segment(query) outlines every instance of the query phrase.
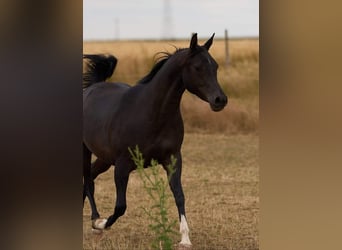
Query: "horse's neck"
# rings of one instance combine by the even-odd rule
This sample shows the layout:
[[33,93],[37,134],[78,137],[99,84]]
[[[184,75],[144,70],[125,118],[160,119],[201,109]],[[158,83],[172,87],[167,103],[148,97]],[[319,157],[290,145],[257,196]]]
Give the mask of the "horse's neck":
[[[150,83],[147,84],[147,91],[152,104],[154,108],[158,109],[158,111],[175,111],[179,110],[180,101],[185,89],[184,85],[182,81],[182,73],[181,66],[175,61],[167,61]],[[168,59],[172,60],[173,58]]]

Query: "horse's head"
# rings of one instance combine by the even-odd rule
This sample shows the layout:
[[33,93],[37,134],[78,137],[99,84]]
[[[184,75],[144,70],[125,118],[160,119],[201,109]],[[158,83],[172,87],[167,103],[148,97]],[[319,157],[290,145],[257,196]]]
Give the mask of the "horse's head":
[[210,104],[211,109],[214,111],[219,111],[223,109],[226,105],[228,101],[227,96],[223,92],[217,80],[217,73],[218,65],[208,52],[211,45],[212,45],[214,34],[212,36],[203,46],[198,45],[197,34],[193,34],[188,51],[187,59],[184,66],[185,67],[182,74],[182,78],[186,88],[188,90]]

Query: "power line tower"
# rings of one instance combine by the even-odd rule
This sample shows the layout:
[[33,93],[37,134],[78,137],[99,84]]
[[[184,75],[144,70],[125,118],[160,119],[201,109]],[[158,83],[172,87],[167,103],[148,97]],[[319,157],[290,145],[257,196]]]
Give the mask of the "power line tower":
[[163,18],[162,35],[162,39],[170,40],[174,38],[173,34],[173,30],[172,25],[173,27],[172,20],[171,1],[169,0],[164,0],[163,11]]
[[114,38],[115,40],[119,40],[120,36],[120,20],[119,18],[115,18],[114,23],[115,24],[114,27],[115,28],[114,33]]

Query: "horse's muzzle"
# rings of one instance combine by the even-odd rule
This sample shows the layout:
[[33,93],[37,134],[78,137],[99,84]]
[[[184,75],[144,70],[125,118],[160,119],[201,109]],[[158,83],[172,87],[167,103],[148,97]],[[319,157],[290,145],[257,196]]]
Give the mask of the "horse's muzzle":
[[220,111],[227,105],[228,101],[228,99],[226,95],[220,95],[222,96],[217,96],[211,103],[210,101],[210,106],[212,110],[216,112]]

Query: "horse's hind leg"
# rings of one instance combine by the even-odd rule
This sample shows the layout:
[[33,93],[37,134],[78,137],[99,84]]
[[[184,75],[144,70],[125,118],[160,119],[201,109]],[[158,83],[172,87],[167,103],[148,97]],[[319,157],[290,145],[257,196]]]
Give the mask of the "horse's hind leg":
[[97,159],[96,159],[94,163],[91,166],[91,176],[93,180],[95,180],[97,176],[105,172],[110,168],[111,164],[101,161],[103,160]]
[[[96,159],[94,163],[91,164],[91,179],[88,184],[89,185],[89,189],[91,193],[91,196],[94,197],[95,188],[94,181],[98,175],[106,171],[110,168],[111,164],[106,163],[98,159]],[[84,203],[85,195],[85,194],[83,194],[83,201]]]
[[[98,159],[96,159],[94,163],[91,164],[91,179],[88,184],[91,195],[92,196],[94,197],[95,188],[94,183],[94,181],[98,175],[106,171],[110,168],[111,164],[108,164]],[[86,194],[84,189],[83,196],[83,204],[87,195]]]
[[[186,218],[185,213],[185,200],[181,182],[182,162],[182,158],[180,153],[179,153],[175,156],[177,160],[176,164],[174,167],[175,172],[171,175],[169,183],[172,192],[174,196],[178,211],[179,215],[180,225],[180,232],[182,237],[181,240],[180,244],[182,245],[191,246],[192,244],[189,238],[189,229]],[[164,168],[167,172],[169,177],[170,176],[170,172],[168,168],[167,167],[170,162],[168,159],[163,165]]]
[[114,176],[116,188],[116,203],[114,213],[108,219],[105,227],[107,228],[114,224],[117,219],[125,213],[127,205],[126,204],[126,193],[129,176],[131,170],[128,165],[128,164],[117,162],[115,165]]
[[83,202],[86,196],[87,197],[88,197],[90,204],[92,212],[91,217],[92,220],[94,220],[100,217],[100,216],[97,210],[94,197],[94,188],[93,181],[91,175],[91,153],[87,147],[83,144],[83,176],[84,180],[83,189]]
[[[110,168],[111,164],[106,163],[100,160],[101,159],[96,159],[94,163],[91,164],[91,179],[89,182],[90,197],[94,197],[95,189],[94,180],[95,180],[97,176],[106,171]],[[97,212],[93,215],[95,216],[92,215],[93,225],[92,225],[94,229],[100,229],[100,230],[104,229],[105,225],[105,223],[108,221],[105,219],[99,219],[98,220],[99,216]],[[95,205],[95,209],[96,211],[96,207]]]

